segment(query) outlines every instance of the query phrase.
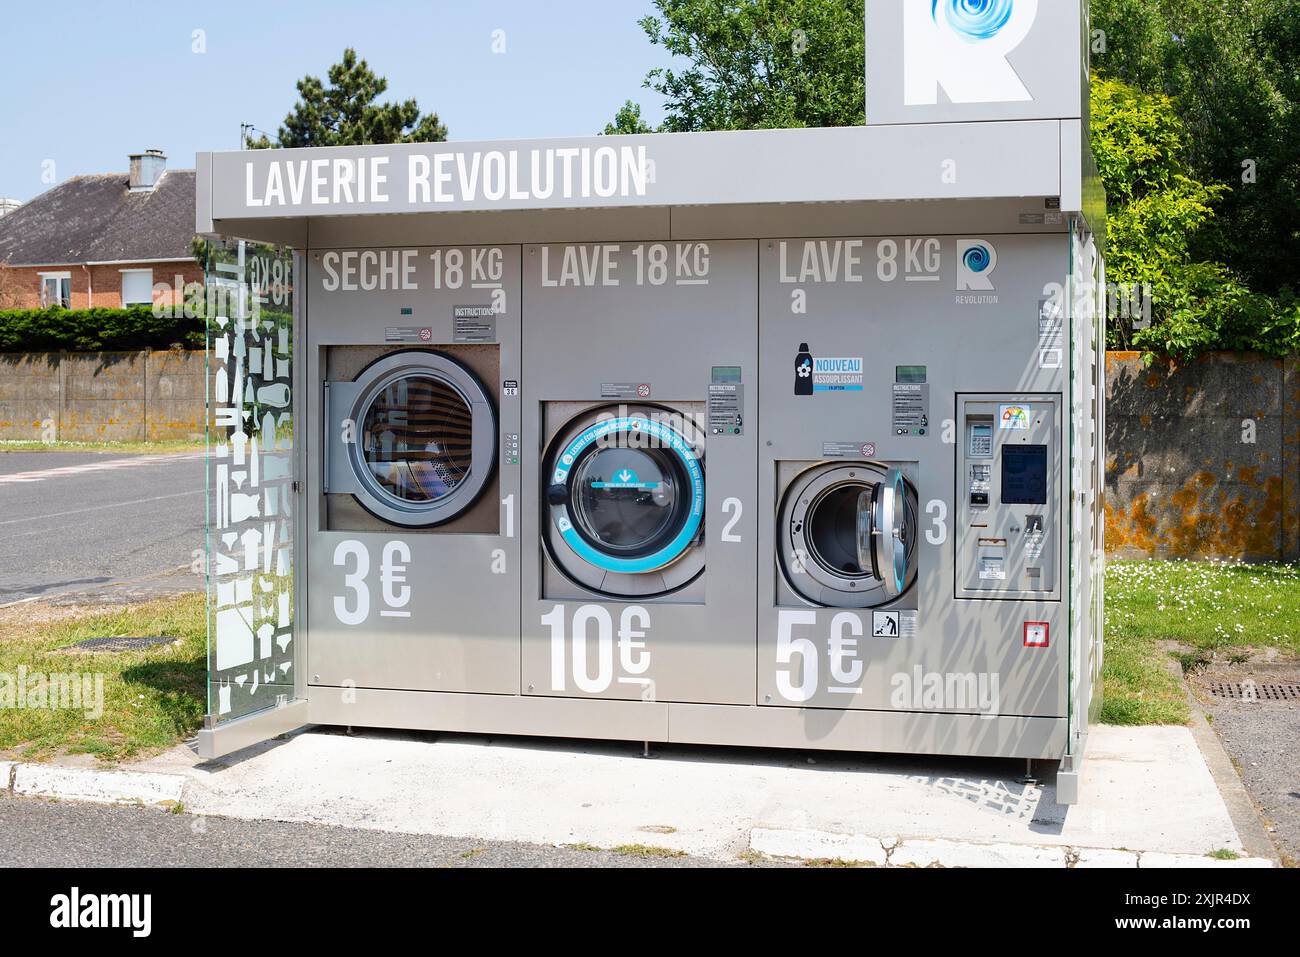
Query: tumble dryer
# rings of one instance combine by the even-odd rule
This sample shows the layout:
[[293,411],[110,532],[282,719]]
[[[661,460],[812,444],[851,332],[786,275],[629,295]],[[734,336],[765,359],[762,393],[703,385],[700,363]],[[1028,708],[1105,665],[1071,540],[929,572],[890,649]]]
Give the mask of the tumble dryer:
[[381,251],[321,250],[308,260],[307,353],[313,382],[311,420],[321,423],[320,441],[312,446],[308,474],[319,478],[308,500],[308,566],[312,581],[306,608],[314,638],[308,661],[310,684],[349,693],[358,688],[508,693],[518,691],[519,550],[517,533],[520,346],[518,247],[416,247]]
[[[757,388],[755,248],[753,242],[647,242],[524,246],[525,345],[529,373],[524,382],[524,487],[533,507],[524,508],[522,691],[525,695],[616,699],[753,703],[753,608],[756,547],[755,478]],[[625,735],[658,739],[667,729],[635,723],[667,720],[662,709],[637,711]]]

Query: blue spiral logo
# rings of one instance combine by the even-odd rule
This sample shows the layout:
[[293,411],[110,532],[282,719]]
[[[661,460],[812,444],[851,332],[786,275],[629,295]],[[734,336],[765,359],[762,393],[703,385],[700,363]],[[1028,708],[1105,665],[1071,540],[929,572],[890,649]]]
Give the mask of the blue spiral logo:
[[983,245],[973,245],[965,251],[962,258],[963,264],[968,271],[975,273],[983,272],[991,264],[991,255],[989,249]]
[[997,34],[1008,23],[1013,10],[1014,0],[932,0],[932,16],[938,24],[941,4],[943,9],[943,15],[949,27],[962,39],[971,42],[986,40]]

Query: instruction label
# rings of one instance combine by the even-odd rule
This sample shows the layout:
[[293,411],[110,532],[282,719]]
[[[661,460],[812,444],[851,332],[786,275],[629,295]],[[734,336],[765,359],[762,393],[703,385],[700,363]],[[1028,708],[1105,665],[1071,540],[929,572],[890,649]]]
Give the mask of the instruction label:
[[892,417],[894,435],[924,435],[928,432],[929,383],[895,383],[892,388]]
[[496,326],[496,315],[491,305],[465,305],[453,307],[454,343],[491,343],[497,341]]
[[721,435],[743,435],[743,385],[739,383],[713,383],[708,386],[708,426],[710,434]]

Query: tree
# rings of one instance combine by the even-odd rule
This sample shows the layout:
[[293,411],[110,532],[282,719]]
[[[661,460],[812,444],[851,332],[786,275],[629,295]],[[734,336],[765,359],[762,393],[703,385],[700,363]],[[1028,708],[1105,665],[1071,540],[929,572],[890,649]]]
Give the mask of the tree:
[[1244,277],[1253,289],[1271,293],[1300,286],[1300,85],[1300,5],[1293,0],[1243,0],[1189,3],[1184,0],[1091,0],[1093,28],[1105,31],[1105,49],[1093,54],[1093,65],[1100,75],[1120,79],[1144,91],[1169,95],[1186,132],[1183,147],[1192,174],[1202,181],[1231,186],[1216,201],[1217,214],[1192,239],[1195,256],[1222,261]]
[[354,49],[346,48],[342,61],[328,68],[328,86],[317,77],[308,75],[297,83],[299,99],[278,130],[278,143],[273,144],[264,136],[248,144],[250,148],[323,146],[445,141],[448,132],[435,113],[422,115],[415,98],[399,103],[379,103],[375,101],[387,90],[387,79],[372,72],[364,58],[359,60]]
[[[649,15],[638,21],[652,43],[689,62],[683,69],[657,68],[648,74],[643,85],[664,96],[666,116],[662,129],[669,132],[765,128],[856,125],[864,122],[864,50],[862,0],[654,0],[660,15]],[[617,117],[612,129],[624,132]]]
[[1300,313],[1292,302],[1273,303],[1267,296],[1252,292],[1233,270],[1221,262],[1200,260],[1193,254],[1194,237],[1215,218],[1214,204],[1228,189],[1222,185],[1207,185],[1194,178],[1185,159],[1186,133],[1172,100],[1163,94],[1147,94],[1119,81],[1098,79],[1092,83],[1092,148],[1108,195],[1107,279],[1122,286],[1149,286],[1151,301],[1150,326],[1115,320],[1109,324],[1109,345],[1120,348],[1138,348],[1147,353],[1189,357],[1214,348],[1255,349],[1281,355],[1300,347]]
[[616,114],[613,122],[606,124],[602,135],[631,134],[650,133],[656,131],[642,120],[640,105],[628,99]]

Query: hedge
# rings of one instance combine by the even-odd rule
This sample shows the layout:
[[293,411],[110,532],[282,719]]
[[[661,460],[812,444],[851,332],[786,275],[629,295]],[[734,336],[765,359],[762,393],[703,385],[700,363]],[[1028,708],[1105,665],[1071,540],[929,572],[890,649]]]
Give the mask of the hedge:
[[125,308],[96,308],[81,310],[68,310],[57,307],[0,311],[0,352],[117,351],[169,348],[177,344],[190,349],[204,349],[205,327],[203,318],[156,317],[151,306],[142,305]]

